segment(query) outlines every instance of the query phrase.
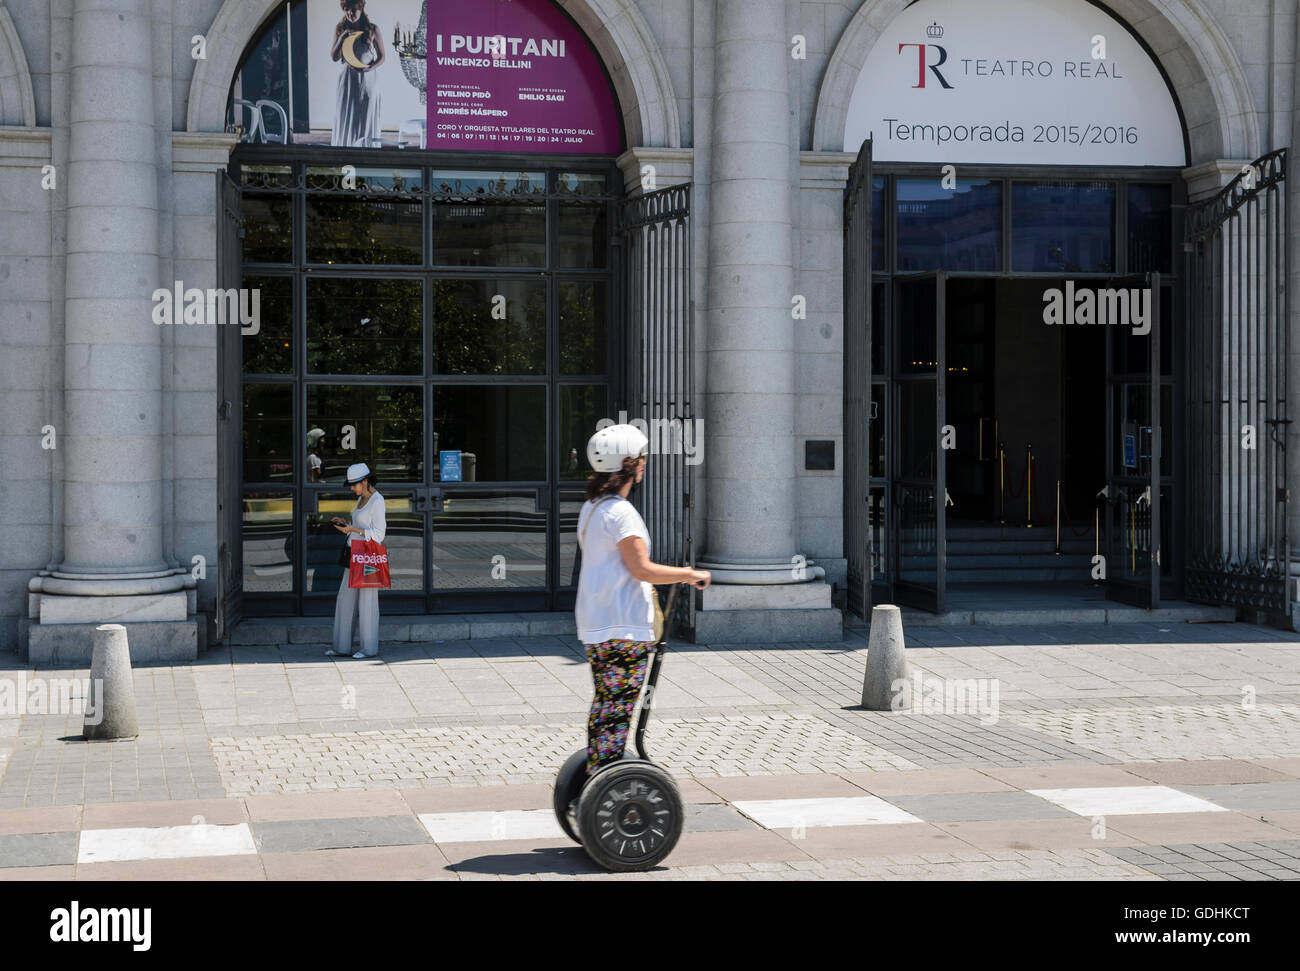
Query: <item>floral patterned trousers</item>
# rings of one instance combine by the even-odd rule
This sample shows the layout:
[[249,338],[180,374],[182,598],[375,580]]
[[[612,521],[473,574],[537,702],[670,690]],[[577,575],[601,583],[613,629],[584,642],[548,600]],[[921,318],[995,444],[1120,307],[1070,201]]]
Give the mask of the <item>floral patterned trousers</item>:
[[595,692],[588,723],[588,775],[598,768],[622,757],[627,741],[633,709],[647,674],[650,643],[625,640],[611,640],[598,645],[590,644],[585,645],[593,676]]

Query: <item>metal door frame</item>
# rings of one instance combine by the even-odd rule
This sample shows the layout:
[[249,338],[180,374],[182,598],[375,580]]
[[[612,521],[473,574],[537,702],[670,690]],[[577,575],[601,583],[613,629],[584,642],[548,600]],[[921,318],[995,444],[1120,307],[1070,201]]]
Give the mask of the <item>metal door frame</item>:
[[[1107,288],[1141,286],[1151,292],[1147,372],[1143,376],[1133,372],[1116,373],[1114,363],[1115,331],[1111,323],[1106,326],[1106,479],[1103,525],[1106,570],[1104,588],[1107,599],[1152,609],[1159,608],[1161,600],[1161,515],[1162,457],[1168,436],[1161,417],[1161,273],[1150,272],[1145,274],[1125,275],[1105,281]],[[1136,384],[1146,384],[1151,438],[1148,476],[1123,474],[1115,465],[1115,414],[1117,389]],[[1121,578],[1125,555],[1131,567],[1137,559],[1134,516],[1144,497],[1149,524],[1148,548],[1143,555],[1147,560],[1149,578],[1146,583]],[[1124,525],[1117,544],[1111,516],[1119,508],[1130,537],[1130,547],[1126,552],[1123,543]],[[1135,447],[1140,468],[1142,442],[1139,427]],[[1143,487],[1145,492],[1133,500],[1132,489]]]
[[[243,527],[242,368],[241,327],[228,325],[218,327],[217,393],[217,542],[215,618],[215,640],[224,641],[243,616],[242,531]],[[216,172],[216,287],[223,289],[242,288],[242,198],[240,188],[223,169]]]
[[870,451],[871,441],[873,288],[872,269],[872,141],[866,139],[850,169],[844,201],[844,391],[844,519],[847,590],[845,607],[852,613],[866,620],[871,606],[875,555],[871,517]]
[[[893,332],[892,352],[896,357],[900,352],[899,331],[901,327],[899,289],[933,279],[935,288],[935,318],[934,322],[936,365],[933,376],[921,374],[902,375],[898,360],[890,361],[889,394],[886,405],[893,413],[889,419],[890,487],[892,502],[888,521],[893,597],[900,604],[938,613],[944,612],[946,596],[946,457],[941,438],[946,420],[946,288],[948,273],[941,270],[894,276],[891,288],[892,299],[890,328]],[[929,480],[904,480],[901,474],[902,423],[904,419],[900,402],[902,385],[931,381],[935,381],[934,478],[936,580],[933,588],[902,579],[902,498],[908,488],[931,487]]]

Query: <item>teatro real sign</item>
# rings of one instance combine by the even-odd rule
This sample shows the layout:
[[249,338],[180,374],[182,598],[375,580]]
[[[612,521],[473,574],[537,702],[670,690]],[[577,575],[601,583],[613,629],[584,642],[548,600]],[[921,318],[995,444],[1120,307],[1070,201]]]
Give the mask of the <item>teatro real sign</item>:
[[1169,88],[1147,52],[1121,23],[1086,0],[998,0],[988,4],[954,0],[919,0],[899,14],[875,43],[858,78],[847,112],[845,151],[856,151],[867,137],[873,137],[873,156],[877,161],[1081,165],[1186,165],[1181,121]]

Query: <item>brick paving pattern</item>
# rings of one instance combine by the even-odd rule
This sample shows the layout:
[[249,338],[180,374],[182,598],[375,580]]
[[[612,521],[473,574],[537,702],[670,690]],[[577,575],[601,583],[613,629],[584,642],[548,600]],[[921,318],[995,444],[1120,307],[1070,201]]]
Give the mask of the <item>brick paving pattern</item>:
[[[0,880],[37,876],[280,879],[292,876],[416,879],[706,879],[710,880],[937,879],[1291,880],[1300,874],[1300,636],[1249,624],[1147,624],[1032,628],[919,628],[907,636],[910,671],[918,686],[968,684],[967,706],[868,713],[858,708],[866,653],[865,631],[851,629],[839,644],[721,648],[681,644],[667,658],[647,741],[653,757],[677,777],[688,807],[686,833],[664,868],[643,875],[604,875],[567,839],[437,843],[417,820],[420,814],[517,811],[545,823],[553,771],[582,741],[591,680],[580,647],[569,638],[544,636],[436,643],[383,643],[380,661],[330,661],[318,644],[214,648],[192,666],[142,665],[134,670],[141,737],[131,741],[83,744],[80,713],[25,714],[0,707]],[[171,826],[183,845],[196,825],[249,826],[256,854],[190,859],[136,859],[129,848],[117,863],[88,860],[79,832],[127,842]],[[763,828],[732,803],[787,799],[882,801],[917,821],[809,827],[806,834]],[[1119,796],[1170,790],[1190,796],[1195,812],[1106,813],[1104,841],[1092,820],[1032,794],[1110,786]],[[0,654],[0,680],[87,676],[86,669],[34,671]]]

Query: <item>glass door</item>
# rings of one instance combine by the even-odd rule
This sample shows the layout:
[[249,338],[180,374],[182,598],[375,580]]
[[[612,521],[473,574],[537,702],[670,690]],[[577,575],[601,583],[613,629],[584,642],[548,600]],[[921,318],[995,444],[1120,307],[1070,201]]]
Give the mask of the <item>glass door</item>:
[[1120,306],[1128,309],[1127,319],[1110,319],[1106,327],[1107,349],[1107,481],[1103,504],[1104,583],[1107,599],[1148,608],[1160,606],[1162,498],[1161,470],[1170,463],[1162,430],[1162,392],[1161,290],[1159,272],[1110,280],[1097,294],[1098,313],[1104,299],[1109,317],[1114,318]]
[[951,435],[945,434],[945,319],[946,273],[940,272],[896,278],[894,282],[893,332],[895,352],[891,426],[895,452],[893,467],[891,523],[895,601],[903,605],[942,613],[945,599],[945,511],[948,504],[945,476],[945,446],[952,447]]

